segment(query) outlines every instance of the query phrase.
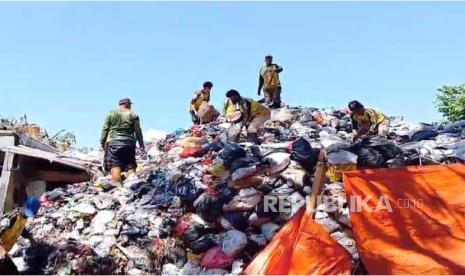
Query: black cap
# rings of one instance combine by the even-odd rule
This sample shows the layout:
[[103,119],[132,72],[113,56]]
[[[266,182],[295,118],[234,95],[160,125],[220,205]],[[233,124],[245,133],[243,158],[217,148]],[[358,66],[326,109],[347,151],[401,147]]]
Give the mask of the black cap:
[[209,81],[206,81],[203,85],[204,88],[212,88],[213,87],[213,83]]
[[265,59],[273,59],[272,55],[267,55],[266,54]]
[[349,109],[352,111],[358,109],[363,109],[364,107],[359,101],[353,100],[355,101],[351,101],[348,105]]
[[128,104],[132,104],[131,100],[128,98],[124,98],[119,101],[119,105]]

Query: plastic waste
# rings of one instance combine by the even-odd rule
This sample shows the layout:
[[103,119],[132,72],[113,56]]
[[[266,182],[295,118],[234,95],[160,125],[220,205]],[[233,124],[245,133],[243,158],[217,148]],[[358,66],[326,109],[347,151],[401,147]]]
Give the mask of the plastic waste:
[[226,143],[224,149],[219,153],[219,157],[224,161],[225,166],[230,166],[235,160],[246,157],[246,151],[242,147],[237,144],[231,143]]
[[231,266],[234,260],[227,255],[222,251],[221,247],[215,247],[208,250],[205,255],[202,259],[200,263],[200,265],[208,269],[223,269],[227,268]]
[[279,152],[275,152],[277,153],[272,153],[266,156],[261,160],[267,165],[266,172],[267,175],[274,175],[279,173],[283,171],[289,166],[290,162],[290,155],[287,153]]
[[231,230],[226,232],[223,240],[222,249],[225,254],[233,259],[237,257],[247,245],[247,237],[243,232],[235,230]]

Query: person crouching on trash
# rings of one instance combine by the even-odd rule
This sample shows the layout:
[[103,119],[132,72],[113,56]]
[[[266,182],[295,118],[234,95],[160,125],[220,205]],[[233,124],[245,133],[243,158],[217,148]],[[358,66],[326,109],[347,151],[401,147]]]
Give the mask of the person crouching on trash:
[[262,129],[264,125],[271,117],[271,113],[269,109],[257,102],[253,100],[245,98],[242,98],[238,91],[234,90],[229,90],[226,94],[226,96],[234,107],[235,112],[236,116],[230,116],[228,120],[233,123],[231,127],[234,128],[234,135],[233,140],[237,141],[244,126],[247,128],[247,139],[248,141],[256,144],[260,144],[260,141],[258,137],[258,132]]
[[136,141],[138,141],[141,151],[145,152],[143,137],[138,115],[131,110],[132,103],[128,97],[119,101],[119,108],[113,111],[106,117],[102,131],[100,143],[105,152],[105,168],[111,170],[112,178],[112,182],[120,184],[121,182],[121,171],[127,171],[127,176],[134,174],[137,166],[136,161]]
[[353,141],[357,140],[363,136],[370,135],[377,135],[385,137],[389,130],[390,123],[388,118],[384,114],[380,112],[370,108],[366,108],[358,101],[351,101],[348,106],[352,114],[350,115],[353,127],[356,132]]
[[25,207],[15,209],[5,214],[0,217],[0,275],[9,275],[18,274],[17,267],[8,255],[8,253],[20,237],[21,236],[30,240],[31,245],[35,245],[35,241],[30,233],[25,228],[27,218],[33,217],[37,214],[41,204],[38,198],[31,197],[26,200]]
[[210,96],[213,85],[212,82],[208,81],[203,84],[203,89],[199,91],[196,92],[190,103],[190,113],[194,124],[197,125],[201,123],[200,120],[198,113],[199,109],[203,102],[204,102],[208,103],[210,100]]

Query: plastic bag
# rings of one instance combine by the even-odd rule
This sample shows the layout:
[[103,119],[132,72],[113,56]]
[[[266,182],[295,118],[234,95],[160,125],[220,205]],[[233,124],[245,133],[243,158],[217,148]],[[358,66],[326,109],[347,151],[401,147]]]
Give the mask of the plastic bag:
[[232,173],[231,178],[232,181],[237,181],[246,178],[254,176],[259,170],[260,169],[256,167],[258,166],[253,165],[253,166],[236,169],[234,173]]
[[211,222],[216,220],[222,213],[222,208],[224,201],[219,193],[219,192],[211,190],[207,190],[200,195],[195,201],[193,205],[196,211],[201,217],[207,221]]
[[240,230],[244,230],[249,226],[249,222],[250,212],[224,212],[223,217],[228,221],[230,225],[236,229]]
[[348,151],[342,150],[328,154],[327,159],[329,164],[357,164],[357,160],[358,156]]
[[208,234],[204,236],[190,243],[189,243],[188,247],[191,249],[194,254],[199,254],[203,253],[207,251],[211,248],[217,246],[218,239],[215,235],[211,234]]
[[186,158],[193,157],[199,157],[205,155],[208,151],[208,149],[200,147],[190,147],[188,148],[184,148],[182,152],[180,153],[180,157],[184,159]]
[[219,154],[219,158],[223,159],[225,166],[229,166],[237,159],[246,157],[246,153],[245,149],[240,146],[240,145],[232,143],[227,143],[224,148]]
[[184,148],[190,148],[203,147],[201,146],[208,143],[207,137],[186,137],[179,142],[179,145]]
[[239,192],[240,193],[233,197],[233,199],[227,204],[223,206],[223,210],[226,211],[246,211],[254,209],[257,204],[262,201],[263,197],[263,194],[259,191],[253,188],[247,188],[239,191]]
[[326,175],[329,178],[330,182],[337,182],[342,181],[342,177],[344,172],[356,170],[357,169],[357,165],[353,164],[338,164],[334,165],[329,165],[327,170]]
[[274,175],[279,173],[283,171],[289,166],[290,162],[290,156],[288,153],[278,152],[277,152],[269,154],[262,159],[263,163],[267,165],[266,172],[267,175]]
[[247,237],[243,232],[235,230],[229,230],[231,231],[227,231],[224,237],[222,247],[223,252],[228,256],[232,258],[236,258],[242,251],[246,246],[247,244]]
[[175,195],[181,198],[181,200],[189,202],[193,202],[197,198],[201,191],[196,185],[196,184],[189,180],[185,180],[184,182],[176,184],[174,187],[174,191]]
[[295,169],[289,168],[282,173],[282,178],[286,180],[288,185],[289,186],[299,190],[303,188],[306,185],[310,184],[310,177],[306,170],[299,169]]
[[315,154],[310,144],[307,140],[303,138],[298,139],[292,143],[291,148],[291,154],[290,158],[295,161],[299,162],[307,171],[312,172],[314,169],[316,165],[318,160],[318,156],[316,155]]
[[233,161],[229,167],[229,172],[232,174],[237,170],[241,168],[244,168],[256,165],[256,164],[260,163],[258,159],[249,157],[244,157],[246,158],[240,158],[238,159]]
[[222,269],[227,268],[231,266],[234,260],[224,253],[220,247],[215,247],[208,250],[205,255],[202,259],[200,263],[200,265],[208,269]]
[[259,176],[253,176],[244,178],[234,181],[232,180],[228,182],[228,186],[235,189],[240,190],[240,189],[253,187],[255,188],[260,186],[263,182],[263,178]]
[[220,177],[226,174],[226,167],[224,166],[224,162],[221,160],[215,160],[215,161],[209,168],[208,166],[207,172],[213,175],[213,176]]

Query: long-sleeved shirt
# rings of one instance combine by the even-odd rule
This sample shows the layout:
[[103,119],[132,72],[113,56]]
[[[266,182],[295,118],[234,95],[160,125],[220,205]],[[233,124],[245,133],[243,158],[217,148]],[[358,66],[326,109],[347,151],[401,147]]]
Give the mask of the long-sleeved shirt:
[[262,116],[266,116],[271,112],[268,108],[253,100],[245,98],[242,98],[235,106],[236,110],[234,111],[240,111],[242,115],[242,119],[241,121],[246,124],[250,123],[254,118]]
[[283,71],[282,67],[276,64],[270,64],[272,65],[262,67],[260,70],[259,79],[259,86],[264,88],[265,89],[271,89],[276,88],[281,86],[280,80],[279,77],[279,73]]
[[365,108],[364,110],[364,114],[362,115],[358,115],[354,113],[351,114],[351,118],[353,126],[354,129],[358,129],[363,128],[372,131],[381,123],[386,119],[386,116],[382,113],[370,108]]
[[142,148],[143,144],[143,138],[142,131],[140,125],[139,116],[134,112],[128,109],[120,108],[109,113],[106,118],[102,129],[102,133],[100,141],[102,145],[112,140],[137,141]]

